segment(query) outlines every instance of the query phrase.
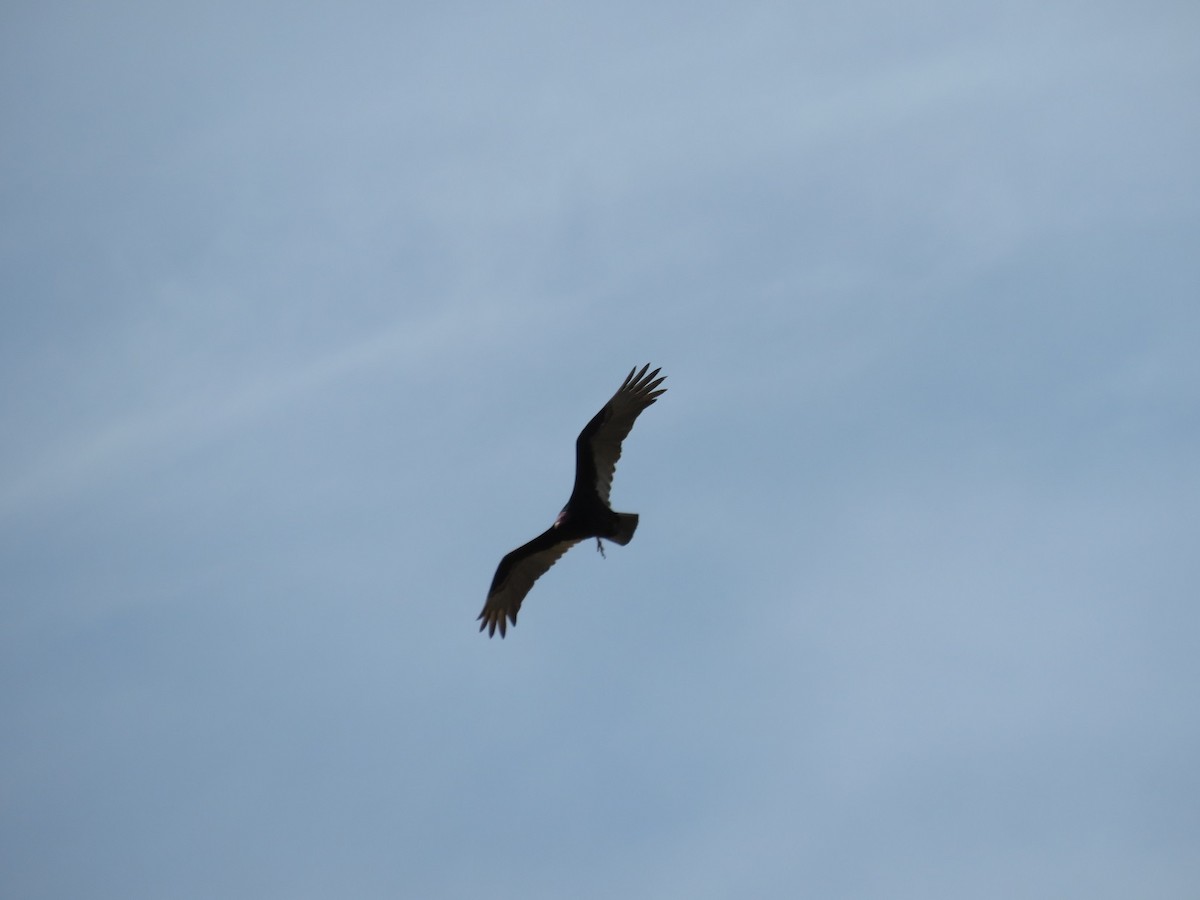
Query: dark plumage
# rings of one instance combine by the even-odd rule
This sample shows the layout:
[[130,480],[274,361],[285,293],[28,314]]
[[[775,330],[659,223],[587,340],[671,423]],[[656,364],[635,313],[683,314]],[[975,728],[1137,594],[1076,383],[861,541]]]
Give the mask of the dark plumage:
[[497,568],[484,606],[478,618],[491,638],[498,627],[503,638],[509,621],[515,626],[520,605],[536,580],[576,543],[596,537],[598,549],[603,553],[602,538],[624,546],[631,540],[638,523],[637,514],[614,512],[609,504],[611,481],[625,440],[640,412],[654,403],[666,389],[657,389],[666,377],[657,377],[660,368],[648,373],[648,363],[639,372],[635,367],[615,394],[584,428],[576,440],[576,473],[574,487],[569,499],[551,527],[537,537],[506,555]]

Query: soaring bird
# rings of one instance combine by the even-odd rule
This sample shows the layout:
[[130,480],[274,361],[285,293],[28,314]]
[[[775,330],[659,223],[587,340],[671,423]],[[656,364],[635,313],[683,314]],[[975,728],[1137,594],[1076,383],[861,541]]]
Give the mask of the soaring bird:
[[638,523],[638,514],[614,512],[609,503],[612,478],[622,451],[622,442],[628,436],[637,417],[666,390],[657,388],[666,378],[658,377],[659,369],[648,372],[649,363],[639,371],[634,367],[615,394],[581,431],[576,442],[576,470],[574,486],[569,499],[551,526],[537,537],[506,555],[498,565],[484,606],[478,617],[481,631],[486,628],[491,638],[498,627],[503,639],[509,621],[515,626],[521,604],[535,582],[576,543],[592,538],[596,538],[598,550],[603,554],[602,538],[624,546],[631,540]]

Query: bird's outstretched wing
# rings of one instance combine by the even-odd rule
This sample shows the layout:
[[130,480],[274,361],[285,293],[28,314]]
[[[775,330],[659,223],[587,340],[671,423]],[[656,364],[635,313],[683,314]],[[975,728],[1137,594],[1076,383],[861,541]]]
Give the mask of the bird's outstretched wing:
[[639,371],[634,367],[617,392],[585,427],[577,438],[576,447],[577,466],[575,486],[573,496],[578,496],[581,491],[593,491],[605,505],[609,505],[609,497],[613,475],[621,453],[623,440],[628,436],[638,415],[657,400],[667,389],[656,389],[666,378],[657,376],[660,368],[648,373],[648,363]]
[[507,554],[501,561],[497,569],[484,606],[478,618],[481,622],[480,631],[487,629],[491,638],[498,626],[502,639],[505,635],[508,621],[515,625],[521,604],[536,580],[558,561],[573,545],[580,543],[578,539],[561,540],[557,529],[553,526],[533,540]]

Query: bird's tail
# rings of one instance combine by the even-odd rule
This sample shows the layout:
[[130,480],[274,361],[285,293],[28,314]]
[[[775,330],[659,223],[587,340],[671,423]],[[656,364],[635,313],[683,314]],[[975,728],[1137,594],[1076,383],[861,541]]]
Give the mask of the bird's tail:
[[629,543],[637,527],[639,518],[637,514],[627,513],[617,513],[618,523],[616,532],[607,539],[619,545],[625,545]]

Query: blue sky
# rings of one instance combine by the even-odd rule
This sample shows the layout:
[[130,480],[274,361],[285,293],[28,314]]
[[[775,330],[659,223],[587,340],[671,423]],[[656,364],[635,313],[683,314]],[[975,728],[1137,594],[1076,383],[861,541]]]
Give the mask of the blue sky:
[[[0,287],[0,895],[27,898],[621,897],[1188,898],[1200,881],[1200,304],[1200,13],[1189,3],[525,4],[9,4],[0,15]],[[629,547],[573,550],[535,586],[509,639],[487,641],[474,622],[499,557],[549,524],[571,488],[574,437],[636,363],[663,366],[670,391],[637,422],[612,487],[615,507],[642,515]]]

